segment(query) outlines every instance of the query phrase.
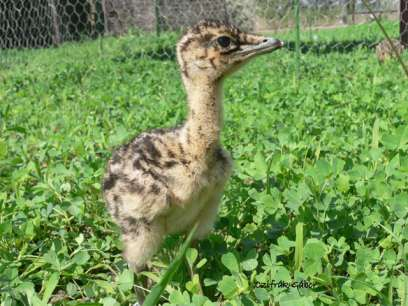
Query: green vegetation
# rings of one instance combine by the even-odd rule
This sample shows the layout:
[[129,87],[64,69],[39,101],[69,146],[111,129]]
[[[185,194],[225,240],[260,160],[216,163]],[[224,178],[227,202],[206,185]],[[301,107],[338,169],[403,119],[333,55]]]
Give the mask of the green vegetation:
[[[407,83],[397,61],[379,65],[372,50],[364,47],[379,40],[381,36],[374,24],[303,34],[304,47],[315,46],[301,56],[300,79],[296,81],[294,53],[285,49],[257,59],[225,83],[225,124],[223,142],[236,161],[235,174],[229,183],[215,231],[195,248],[187,249],[186,258],[165,290],[160,303],[170,305],[269,305],[408,305],[408,98]],[[107,213],[101,195],[101,178],[112,149],[146,129],[171,126],[181,122],[186,114],[185,98],[174,56],[173,46],[177,35],[163,33],[159,41],[152,37],[132,36],[80,44],[68,44],[60,49],[36,50],[7,54],[0,67],[0,302],[2,306],[19,305],[125,305],[136,302],[132,287],[139,282],[128,269],[122,257],[118,232]],[[153,262],[154,272],[144,274],[157,283],[173,261],[185,237],[173,236],[168,238]],[[282,281],[312,284],[314,288],[282,288],[273,285]],[[338,52],[328,52],[324,46],[335,41],[345,47]],[[351,42],[363,38],[369,43],[347,49]],[[390,23],[387,28],[395,32],[398,28]],[[293,32],[282,36],[291,40]],[[202,287],[205,297],[199,294]]]

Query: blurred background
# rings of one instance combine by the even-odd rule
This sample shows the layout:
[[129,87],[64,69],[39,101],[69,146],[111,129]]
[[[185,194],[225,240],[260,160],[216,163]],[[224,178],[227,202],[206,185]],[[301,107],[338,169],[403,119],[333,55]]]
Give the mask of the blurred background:
[[[363,45],[372,48],[381,38],[377,26],[361,28],[361,34],[351,40],[337,36],[337,32],[333,30],[332,35],[325,34],[323,41],[318,37],[321,31],[371,23],[374,21],[373,16],[361,0],[238,0],[79,0],[2,0],[0,4],[0,62],[17,61],[22,58],[14,56],[16,50],[24,48],[45,48],[61,46],[69,42],[79,42],[100,40],[98,48],[105,53],[109,51],[102,38],[113,37],[144,38],[131,44],[141,52],[156,53],[160,56],[171,56],[175,53],[172,48],[177,36],[171,36],[202,19],[207,18],[222,20],[232,23],[245,30],[256,32],[277,33],[291,33],[295,29],[297,20],[294,12],[297,4],[300,10],[299,22],[302,41],[310,44],[302,45],[303,53],[308,51],[312,42],[316,48],[326,51],[341,51]],[[405,13],[406,0],[369,0],[370,4],[375,14],[389,26],[392,36],[396,36],[400,33],[403,40],[408,42],[408,32],[405,21],[408,20],[408,9]],[[170,43],[162,42],[157,50],[157,37],[168,37]]]

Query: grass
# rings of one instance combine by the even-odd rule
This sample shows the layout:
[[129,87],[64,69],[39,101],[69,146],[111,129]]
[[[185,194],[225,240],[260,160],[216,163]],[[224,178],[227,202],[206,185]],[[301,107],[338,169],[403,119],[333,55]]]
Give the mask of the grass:
[[[187,250],[187,264],[180,267],[167,287],[159,303],[170,305],[380,305],[408,305],[408,257],[408,115],[406,82],[397,61],[379,65],[372,49],[365,48],[382,38],[373,24],[301,34],[303,42],[299,81],[294,82],[294,53],[285,49],[257,59],[227,81],[225,88],[225,123],[222,142],[235,159],[235,171],[224,196],[219,218],[214,232],[194,249]],[[136,302],[132,287],[139,284],[122,258],[118,231],[107,214],[101,195],[101,178],[112,149],[145,129],[173,126],[182,121],[186,113],[185,98],[172,47],[177,35],[162,33],[160,40],[147,36],[134,36],[77,44],[68,44],[58,49],[6,52],[0,71],[0,305],[125,305]],[[172,236],[166,240],[160,253],[152,261],[156,272],[144,273],[157,284],[173,260],[184,237]],[[345,48],[330,53],[327,47],[334,43]],[[387,23],[386,27],[395,37],[397,29],[395,24]],[[285,33],[282,38],[291,41],[295,34]],[[201,286],[205,296],[199,294]]]

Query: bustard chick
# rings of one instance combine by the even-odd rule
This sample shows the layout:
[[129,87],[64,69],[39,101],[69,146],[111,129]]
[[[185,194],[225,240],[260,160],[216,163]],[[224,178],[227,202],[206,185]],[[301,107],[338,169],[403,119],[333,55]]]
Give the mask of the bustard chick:
[[401,55],[404,50],[405,49],[403,44],[397,39],[392,39],[392,43],[393,43],[395,47],[394,51],[393,48],[388,39],[384,39],[383,41],[379,43],[376,47],[376,54],[378,59],[380,63],[382,63],[392,58],[396,58],[396,57],[395,50],[399,56],[400,55]]
[[181,127],[166,130],[160,129],[143,133],[127,144],[119,148],[109,160],[103,186],[104,194],[108,209],[121,230],[124,244],[124,256],[131,268],[136,272],[140,271],[159,248],[163,239],[167,234],[187,232],[197,221],[199,224],[195,235],[196,239],[204,238],[211,230],[215,220],[224,186],[231,172],[231,157],[221,146],[220,137],[223,121],[222,84],[225,77],[256,55],[267,53],[282,47],[283,43],[276,39],[244,33],[235,27],[213,21],[202,21],[187,31],[177,44],[177,57],[188,98],[189,117]]

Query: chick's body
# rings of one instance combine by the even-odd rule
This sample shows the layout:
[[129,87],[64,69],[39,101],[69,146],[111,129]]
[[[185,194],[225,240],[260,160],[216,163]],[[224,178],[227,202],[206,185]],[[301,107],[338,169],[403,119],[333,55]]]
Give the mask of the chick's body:
[[228,154],[219,144],[209,148],[206,156],[200,156],[193,150],[189,150],[190,146],[180,140],[182,135],[188,132],[183,128],[166,131],[158,130],[142,134],[130,143],[118,149],[109,162],[104,184],[105,196],[109,211],[121,229],[125,245],[124,253],[129,262],[133,263],[135,271],[142,269],[145,262],[141,253],[147,253],[149,258],[156,251],[165,235],[188,231],[195,223],[200,220],[196,238],[202,238],[210,231],[216,216],[220,197],[225,184],[231,172],[231,159]]

